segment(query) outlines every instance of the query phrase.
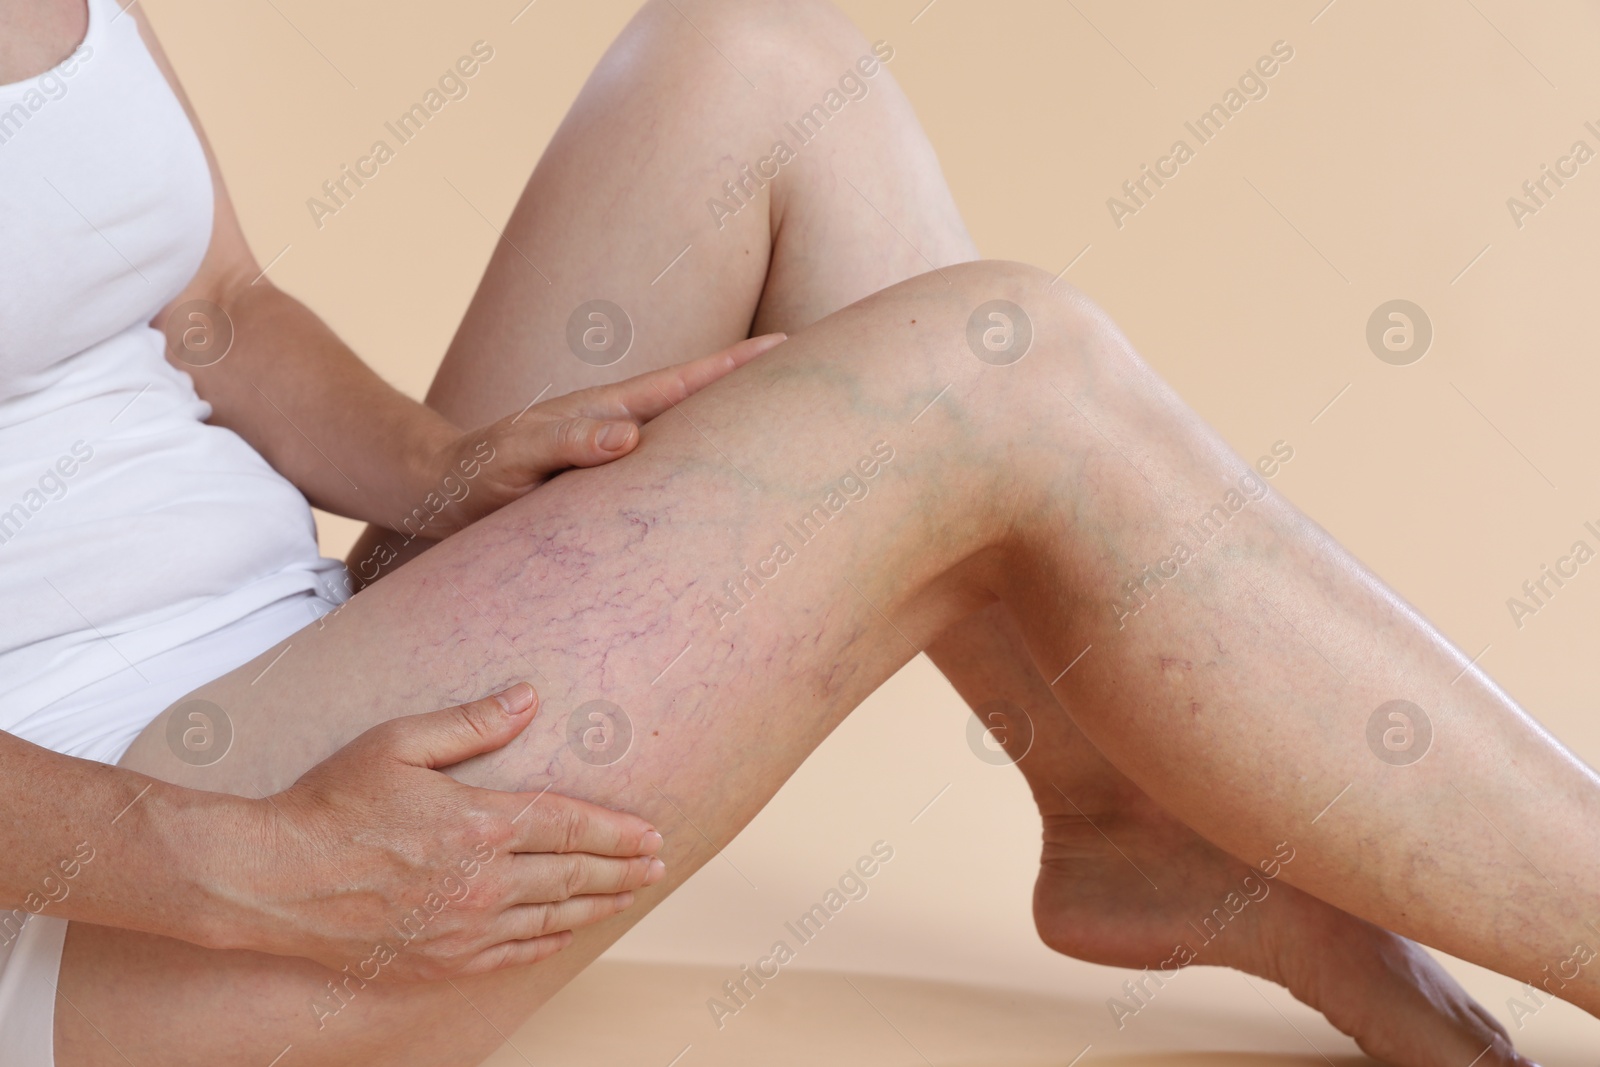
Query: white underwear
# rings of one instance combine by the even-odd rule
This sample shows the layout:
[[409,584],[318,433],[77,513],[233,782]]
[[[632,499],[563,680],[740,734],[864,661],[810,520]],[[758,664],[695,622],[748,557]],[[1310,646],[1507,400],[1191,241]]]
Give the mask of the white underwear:
[[[309,592],[280,600],[212,633],[138,663],[138,672],[131,669],[85,688],[41,710],[14,732],[28,740],[65,754],[115,765],[142,730],[168,707],[198,687],[237,668],[337,606]],[[0,1067],[53,1067],[53,1022],[57,982],[67,921],[46,911],[37,914],[0,912]]]

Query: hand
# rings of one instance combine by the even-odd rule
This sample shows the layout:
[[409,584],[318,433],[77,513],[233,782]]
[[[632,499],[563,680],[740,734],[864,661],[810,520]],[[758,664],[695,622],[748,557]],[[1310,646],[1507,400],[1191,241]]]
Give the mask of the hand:
[[784,341],[787,335],[779,333],[744,340],[716,354],[607,385],[578,391],[544,402],[455,439],[438,454],[431,468],[439,473],[431,489],[442,509],[421,528],[424,538],[442,539],[527,493],[566,468],[601,466],[630,453],[640,441],[639,427],[693,394]]
[[666,868],[653,856],[663,840],[643,819],[554,794],[501,792],[465,786],[438,769],[504,746],[532,721],[538,700],[531,686],[522,683],[494,696],[437,712],[398,718],[372,728],[302,776],[293,786],[259,804],[264,824],[254,850],[266,867],[241,878],[246,916],[231,926],[248,928],[252,935],[230,946],[311,958],[337,971],[346,968],[363,979],[440,980],[538,962],[569,944],[572,930],[616,914],[633,902],[633,889],[658,882]]

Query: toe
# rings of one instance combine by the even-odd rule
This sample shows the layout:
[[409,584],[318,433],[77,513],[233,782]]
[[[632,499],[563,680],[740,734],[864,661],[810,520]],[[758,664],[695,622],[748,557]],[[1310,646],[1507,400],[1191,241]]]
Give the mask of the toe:
[[1421,946],[1301,894],[1297,917],[1271,937],[1269,977],[1287,986],[1296,997],[1323,1012],[1330,1022],[1354,1039],[1369,1056],[1397,1067],[1459,1067],[1470,1062],[1478,1067],[1527,1067],[1504,1027],[1483,1008]]

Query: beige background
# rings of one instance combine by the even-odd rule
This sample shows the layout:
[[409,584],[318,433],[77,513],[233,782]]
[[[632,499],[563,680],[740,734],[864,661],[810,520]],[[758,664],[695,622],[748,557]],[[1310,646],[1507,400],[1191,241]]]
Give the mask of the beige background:
[[[1595,471],[1594,235],[1600,232],[1600,161],[1592,162],[1519,230],[1505,202],[1580,137],[1600,149],[1582,122],[1600,119],[1596,5],[1476,0],[1191,3],[1013,0],[843,0],[863,32],[897,47],[893,70],[919,109],[983,253],[1060,269],[1110,309],[1147,358],[1247,457],[1284,438],[1297,452],[1275,483],[1419,607],[1562,739],[1596,762],[1600,562],[1592,563],[1519,631],[1505,601],[1567,548],[1600,513]],[[665,1063],[689,1045],[681,1064],[843,1062],[848,1051],[884,1063],[1065,1064],[1091,1041],[1090,1064],[1155,1048],[1277,1050],[1293,1056],[1170,1059],[1173,1063],[1319,1063],[1350,1048],[1276,991],[1212,970],[1186,974],[1119,1035],[1103,1008],[1124,976],[1055,957],[1035,942],[1027,914],[1038,828],[1018,774],[979,762],[965,746],[966,712],[929,664],[917,660],[839,730],[730,849],[613,951],[610,960],[705,964],[669,977],[619,962],[603,964],[524,1030],[494,1063]],[[305,299],[389,379],[420,396],[468,300],[496,235],[443,179],[498,225],[594,60],[633,9],[625,0],[462,0],[446,5],[290,0],[144,0],[214,140],[253,248],[275,281]],[[894,843],[897,859],[769,991],[718,1034],[703,1003],[878,838]],[[319,233],[304,202],[478,38],[498,52],[470,90]],[[1170,143],[1278,39],[1296,54],[1231,124],[1119,230],[1105,201]],[[1427,357],[1406,368],[1380,363],[1363,339],[1369,313],[1393,297],[1421,304],[1436,330]],[[1525,1023],[1521,1047],[1548,1064],[1591,1063],[1600,1024],[1558,1004]],[[859,994],[823,968],[1013,989],[984,994],[861,978]],[[1459,972],[1501,1017],[1515,984],[1465,967]],[[354,524],[319,515],[326,552],[342,556]]]

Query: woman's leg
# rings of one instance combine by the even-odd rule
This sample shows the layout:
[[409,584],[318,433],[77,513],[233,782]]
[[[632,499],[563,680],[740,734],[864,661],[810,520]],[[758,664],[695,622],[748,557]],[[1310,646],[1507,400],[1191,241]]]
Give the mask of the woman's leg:
[[[1040,938],[1059,952],[1091,962],[1155,973],[1142,981],[1144,996],[1154,997],[1180,964],[1229,966],[1283,984],[1357,1041],[1368,1054],[1385,1063],[1447,1067],[1520,1065],[1504,1029],[1418,946],[1288,885],[1263,878],[1260,870],[1226,853],[1174,817],[1110,762],[1064,714],[1049,681],[1028,658],[1024,635],[1004,603],[994,603],[943,633],[926,651],[1024,772],[1043,819],[1042,854],[1032,905]],[[1120,1022],[1144,1011],[1141,997],[1121,996]]]
[[[977,256],[916,114],[893,78],[893,41],[874,47],[827,0],[651,0],[601,59],[528,182],[427,399],[432,406],[461,423],[514,411],[547,387],[554,396],[714,351],[754,333],[797,330],[892,283]],[[634,338],[628,355],[610,366],[619,346],[575,356],[567,332],[574,313],[595,299],[612,301],[631,319]]]
[[[629,27],[588,84],[528,185],[482,287],[433,386],[429,400],[461,425],[485,424],[547,388],[546,396],[659,366],[757,329],[797,331],[856,299],[922,272],[976,255],[924,135],[888,70],[854,80],[865,91],[738,213],[718,220],[689,190],[727,201],[718,184],[769,151],[774,137],[792,138],[778,118],[803,115],[871,46],[826,2],[684,4],[680,12],[657,0]],[[1038,710],[1055,702],[999,606],[963,621],[928,651],[975,708],[999,697],[1034,710],[1036,745],[1021,765],[1045,818],[1045,857],[1036,916],[1047,943],[1071,955],[1141,967],[1169,958],[1173,944],[1152,945],[1151,914],[1205,914],[1241,866],[1173,821],[1121,775],[1065,720]],[[1307,897],[1288,907],[1287,891],[1206,953],[1206,962],[1232,964],[1285,982],[1374,1049],[1430,1050],[1444,1064],[1482,1051],[1484,1027],[1459,993],[1434,998],[1445,1010],[1426,1011],[1414,959],[1368,925]],[[1182,840],[1188,868],[1152,901],[1123,881],[1132,870],[1115,852],[1067,865],[1063,854],[1082,855],[1075,829],[1103,839],[1074,814],[1074,804],[1164,857]],[[642,343],[613,368],[592,368],[565,347],[569,311],[596,293],[604,295],[632,312]],[[678,249],[687,243],[692,251],[656,285],[637,268],[641,248]],[[352,567],[367,572],[382,541],[409,557],[400,535],[373,529],[351,556]],[[732,65],[763,71],[760,91],[751,91],[694,28],[725,50]],[[612,166],[619,145],[650,145],[639,167]],[[774,78],[765,73],[775,52],[785,57]],[[1295,966],[1315,957],[1317,980]],[[548,285],[521,256],[524,252],[550,276]],[[1184,919],[1158,927],[1164,940]],[[1355,950],[1335,958],[1332,945]]]
[[[429,404],[464,428],[488,423],[530,403],[716,351],[755,332],[795,331],[892,284],[977,255],[916,114],[893,78],[893,41],[876,49],[826,0],[649,0],[604,55],[546,150],[519,199],[427,397]],[[368,580],[425,547],[396,533],[371,529],[349,557],[358,580]]]
[[[279,788],[369,724],[532,677],[545,710],[519,742],[458,772],[480,785],[554,789],[641,812],[668,834],[668,875],[628,914],[583,931],[561,956],[531,968],[437,987],[366,985],[319,1032],[314,1005],[334,974],[298,961],[202,950],[124,932],[78,927],[63,966],[62,994],[135,1062],[268,1062],[287,1044],[300,1062],[471,1063],[734,834],[842,716],[938,633],[997,597],[1017,618],[1035,663],[1049,670],[1094,647],[1058,684],[1086,735],[1154,799],[1235,855],[1264,859],[1295,849],[1280,878],[1359,915],[1505,972],[1535,978],[1587,937],[1600,861],[1593,835],[1600,802],[1595,776],[1535,728],[1498,690],[1289,504],[1269,495],[1239,508],[1209,545],[1199,546],[1134,618],[1116,610],[1127,577],[1160,560],[1249,470],[1144,366],[1100,313],[1032,269],[978,263],[919,278],[838,313],[649,426],[638,453],[608,467],[570,473],[439,546],[299,636],[259,682],[276,651],[199,691],[234,720],[234,750],[209,769],[182,765],[150,728],[124,762],[194,786],[257,794]],[[1365,740],[1372,710],[1397,697],[1426,706],[1434,724],[1432,751],[1406,768],[1380,761]],[[567,739],[572,714],[596,698],[619,705],[634,727],[627,757],[598,767]],[[971,337],[975,310],[998,299],[1025,310],[1032,335],[1026,356],[1007,366]],[[69,1066],[121,1061],[64,1007]],[[1600,1009],[1600,981],[1584,971],[1558,991],[1582,1006]]]
[[[682,18],[657,3],[636,22],[614,51],[629,58],[604,65],[531,183],[431,398],[462,422],[487,421],[549,385],[551,394],[662,363],[732,337],[726,326],[758,317],[760,328],[796,329],[845,302],[931,265],[969,257],[971,249],[910,111],[892,89],[875,90],[877,107],[852,106],[853,127],[837,123],[763,194],[726,221],[727,234],[683,209],[687,201],[660,193],[687,186],[706,159],[738,156],[717,138],[760,148],[761,117],[717,89],[715,73],[688,59],[702,43]],[[804,93],[834,82],[838,67],[866,48],[820,5],[789,5],[786,25],[775,34],[771,10],[758,11],[760,41],[750,37],[738,7],[684,4],[695,23],[726,48],[731,36],[748,44],[781,43],[790,72],[788,114],[806,110]],[[652,325],[647,334],[668,343],[635,347],[632,357],[610,370],[593,369],[563,349],[563,308],[579,300],[578,278],[622,279],[609,294]],[[1059,839],[1061,801],[1052,788],[1064,781],[1075,800],[1101,816],[1098,799],[1143,814],[1137,795],[1081,770],[1043,763],[1052,721],[1039,719],[1040,746],[1025,767],[1047,813],[1047,832]],[[672,273],[692,275],[696,300],[628,276],[639,251],[653,239],[670,243],[697,222],[706,232]],[[1041,927],[1056,946],[1084,955],[1104,955],[1105,937],[1092,949],[1060,935],[1064,910],[1041,902]],[[647,165],[616,181],[615,144],[643,144],[656,137]],[[532,248],[565,267],[541,290],[524,255]],[[1116,881],[1078,865],[1072,882],[1081,892]],[[1404,999],[1370,980],[1359,985],[1373,1002],[1394,1007]],[[887,240],[886,220],[866,211],[884,203],[896,230],[912,239]],[[1071,915],[1086,923],[1113,915],[1078,906]],[[840,167],[854,186],[874,190],[871,200],[838,184]],[[976,618],[961,626],[963,639],[985,625]],[[687,105],[714,95],[718,110]],[[946,653],[938,661],[956,677],[952,657]],[[1406,1012],[1404,1021],[1415,1031],[1419,1016]],[[715,243],[737,227],[738,241]],[[1441,1046],[1430,1034],[1422,1047]],[[1035,688],[1044,685],[1028,664]]]

